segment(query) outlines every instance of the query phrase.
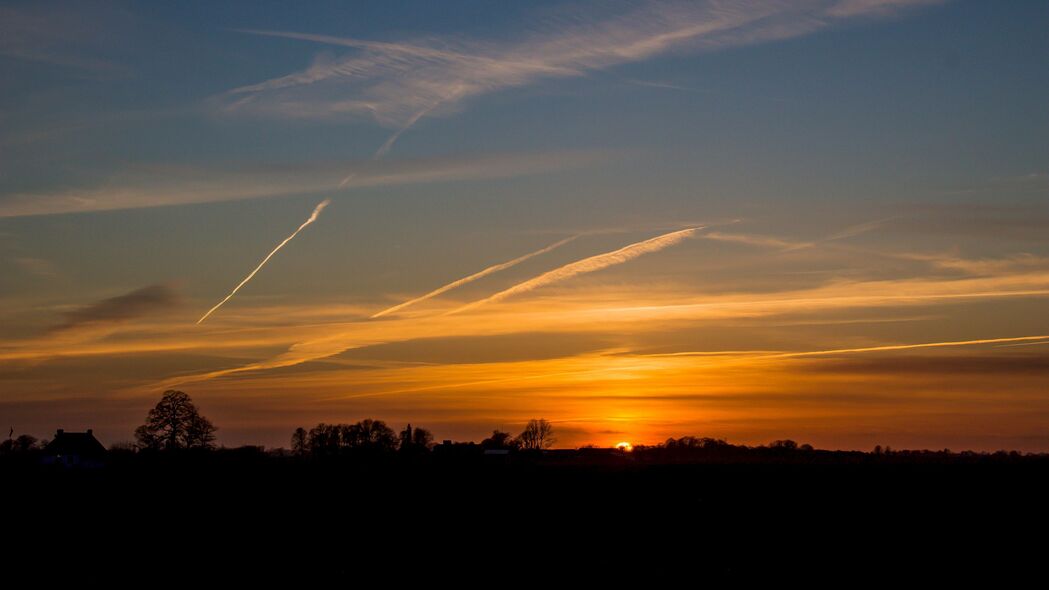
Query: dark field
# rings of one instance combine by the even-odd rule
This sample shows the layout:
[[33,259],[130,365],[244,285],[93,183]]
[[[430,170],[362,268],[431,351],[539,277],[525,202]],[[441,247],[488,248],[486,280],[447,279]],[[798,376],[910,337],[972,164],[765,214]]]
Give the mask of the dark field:
[[[276,457],[249,448],[198,453],[117,455],[101,470],[66,470],[8,461],[3,468],[10,564],[62,576],[107,580],[161,570],[172,580],[215,574],[240,579],[354,579],[365,571],[383,576],[464,577],[493,566],[589,576],[643,575],[648,587],[679,585],[683,574],[721,581],[774,580],[828,581],[850,585],[872,579],[887,581],[964,579],[1017,580],[1040,569],[1045,560],[1049,459],[1041,456],[883,455],[823,452],[757,453],[747,457],[539,454],[442,456],[437,453],[411,457],[398,455],[315,458]],[[76,544],[76,551],[59,550],[64,568],[40,570],[56,545]]]

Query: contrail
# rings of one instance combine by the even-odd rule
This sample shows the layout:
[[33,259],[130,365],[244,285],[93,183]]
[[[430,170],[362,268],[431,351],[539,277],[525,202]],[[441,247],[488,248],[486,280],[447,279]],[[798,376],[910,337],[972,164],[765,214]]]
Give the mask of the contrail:
[[[408,130],[408,128],[417,123],[422,119],[424,115],[434,109],[438,105],[434,105],[415,113],[405,126],[393,132],[386,141],[371,157],[371,162],[379,161],[401,137],[401,134]],[[339,188],[345,188],[358,172],[350,172],[339,184]]]
[[330,199],[326,199],[317,205],[308,219],[299,226],[294,232],[275,247],[258,265],[249,275],[245,278],[223,299],[200,318],[197,323],[198,325],[201,323],[226,302],[245,284],[252,279],[259,270],[269,261],[271,257],[306,227],[315,221],[326,206],[330,203]]
[[[309,218],[294,232],[272,250],[248,276],[221,301],[212,308],[197,321],[198,325],[227,301],[262,268],[271,257],[287,243],[293,239],[300,231],[317,219],[321,211],[331,202],[329,198],[317,205]],[[414,114],[403,127],[390,136],[384,144],[377,150],[372,159],[374,161],[381,159],[392,147],[399,137],[419,120],[440,105],[444,100],[440,100]],[[356,173],[351,173],[340,182],[339,187],[343,189],[354,177]],[[424,299],[437,294],[437,292],[421,298]],[[415,302],[410,301],[398,307],[404,306]],[[393,311],[392,309],[380,313],[380,315]]]
[[432,105],[417,112],[406,122],[406,124],[388,138],[380,148],[374,154],[373,159],[380,159],[388,152],[403,133],[413,126],[423,117],[440,105],[442,101],[435,101]]
[[897,345],[888,345],[871,347],[795,352],[770,355],[762,358],[778,358],[835,355],[840,354],[874,352],[929,348],[967,346],[985,344],[995,344],[1011,342],[1027,342],[1035,340],[1043,340],[1049,337],[1045,335],[1030,336],[1003,338],[979,339],[969,340]]
[[[1049,335],[1030,336],[952,341],[911,344],[888,345],[868,347],[794,352],[781,352],[751,356],[746,360],[759,360],[819,356],[905,350],[926,348],[957,347],[987,344],[998,344],[1002,346],[1018,346],[1026,344],[1044,344],[1049,342],[1041,342],[1049,339]],[[686,352],[663,353],[644,355],[656,357],[695,356],[706,356],[713,353],[707,351],[701,352],[684,351]],[[729,351],[741,354],[760,353],[765,351]],[[1017,342],[1022,344],[1000,344]]]
[[509,261],[490,266],[478,272],[447,284],[421,296],[399,304],[372,315],[371,320],[394,312],[414,304],[434,297],[455,288],[494,273],[514,266],[531,258],[551,251],[575,239],[578,236],[572,236],[540,249]]
[[[413,114],[405,124],[398,130],[391,135],[378,149],[372,157],[372,161],[377,161],[384,157],[389,151],[402,134],[412,127],[422,118],[442,104],[446,100],[442,99],[436,101],[429,106]],[[355,177],[356,173],[351,173],[340,181],[339,187],[343,188]],[[453,98],[459,94],[458,88],[449,98]]]
[[473,302],[450,312],[446,315],[454,314],[497,301],[581,274],[592,272],[629,261],[642,255],[664,249],[692,236],[703,228],[696,227],[665,234],[623,247],[617,250],[597,255],[565,265],[513,286],[484,299]]
[[[399,137],[417,122],[421,118],[436,107],[440,103],[435,104],[414,114],[405,125],[392,134],[378,149],[374,154],[371,160],[374,162],[380,160],[392,147]],[[356,175],[356,173],[350,173],[340,181],[339,188],[344,188]]]

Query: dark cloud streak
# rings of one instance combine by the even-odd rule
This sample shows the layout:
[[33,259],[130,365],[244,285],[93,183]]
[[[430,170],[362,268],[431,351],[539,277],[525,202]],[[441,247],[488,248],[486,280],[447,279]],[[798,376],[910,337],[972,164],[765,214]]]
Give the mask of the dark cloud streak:
[[67,321],[50,329],[51,333],[70,330],[82,327],[117,323],[154,313],[177,306],[180,299],[174,288],[166,284],[154,284],[136,290],[126,294],[102,300],[73,311],[64,313]]
[[892,375],[896,374],[953,376],[962,375],[1049,375],[1049,355],[1043,354],[1003,355],[916,356],[910,357],[893,356],[884,358],[846,359],[823,359],[818,362],[807,361],[798,366],[799,371],[812,373],[838,373],[868,375]]

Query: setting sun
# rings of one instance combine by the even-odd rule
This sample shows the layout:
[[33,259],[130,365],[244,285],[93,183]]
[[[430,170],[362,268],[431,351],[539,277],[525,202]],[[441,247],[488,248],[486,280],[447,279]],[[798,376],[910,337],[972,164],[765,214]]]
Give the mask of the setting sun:
[[616,445],[616,449],[626,452],[631,452],[633,449],[633,445],[629,442],[621,442]]

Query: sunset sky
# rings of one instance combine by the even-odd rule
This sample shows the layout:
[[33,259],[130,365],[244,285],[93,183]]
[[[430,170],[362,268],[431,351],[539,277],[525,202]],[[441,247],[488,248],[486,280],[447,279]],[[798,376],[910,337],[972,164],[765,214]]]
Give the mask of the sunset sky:
[[[287,446],[294,427],[371,418],[429,428],[437,439],[480,440],[496,428],[518,433],[530,417],[552,421],[559,446],[659,443],[670,436],[711,436],[751,445],[789,438],[823,448],[1049,449],[1049,2],[1027,1],[846,0],[642,2],[382,2],[0,2],[0,427],[49,439],[57,428],[94,430],[104,444],[127,441],[166,388],[184,390],[217,426],[220,444]],[[233,296],[216,308],[280,243],[285,243]]]

